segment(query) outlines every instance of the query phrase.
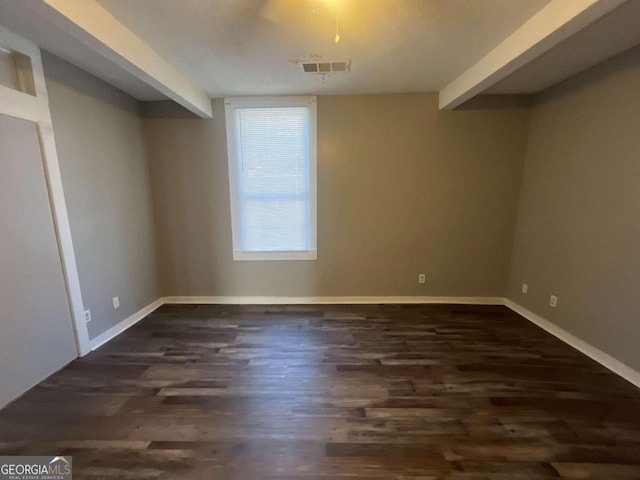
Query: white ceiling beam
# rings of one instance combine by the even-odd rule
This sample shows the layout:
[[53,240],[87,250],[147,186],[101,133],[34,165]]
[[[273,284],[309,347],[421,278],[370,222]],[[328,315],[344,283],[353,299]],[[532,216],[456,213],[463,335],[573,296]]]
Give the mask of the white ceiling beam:
[[560,43],[625,2],[627,0],[553,0],[542,9],[478,62],[439,91],[439,109],[451,110],[480,93]]
[[209,96],[201,87],[181,73],[178,69],[162,57],[107,10],[95,0],[33,0],[29,3],[38,13],[82,42],[94,51],[143,81],[202,118],[212,118],[211,100]]

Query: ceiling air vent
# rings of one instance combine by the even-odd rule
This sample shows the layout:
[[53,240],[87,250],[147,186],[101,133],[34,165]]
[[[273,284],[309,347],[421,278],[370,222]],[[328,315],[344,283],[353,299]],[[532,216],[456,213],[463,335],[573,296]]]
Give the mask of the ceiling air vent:
[[345,73],[350,70],[351,62],[350,60],[346,61],[304,61],[300,62],[303,72],[308,73],[313,73],[324,74],[328,73],[337,72]]

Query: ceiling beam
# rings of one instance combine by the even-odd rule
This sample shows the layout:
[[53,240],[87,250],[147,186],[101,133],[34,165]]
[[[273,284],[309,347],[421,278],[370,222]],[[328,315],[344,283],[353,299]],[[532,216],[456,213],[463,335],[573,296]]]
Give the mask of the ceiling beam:
[[64,30],[96,52],[202,118],[212,118],[211,100],[209,96],[201,87],[181,73],[178,69],[162,57],[140,38],[95,0],[34,0],[29,3],[40,15]]
[[439,109],[451,110],[480,93],[560,43],[625,2],[627,0],[553,0],[532,17],[478,62],[439,91]]

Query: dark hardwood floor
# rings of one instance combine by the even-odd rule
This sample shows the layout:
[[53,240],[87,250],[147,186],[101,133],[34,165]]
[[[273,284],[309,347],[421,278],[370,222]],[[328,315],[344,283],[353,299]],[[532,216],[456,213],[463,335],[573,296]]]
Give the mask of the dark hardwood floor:
[[0,454],[73,455],[75,479],[434,479],[465,480],[536,479],[640,479],[640,390],[503,307],[430,305],[292,306],[165,306],[106,345],[55,374],[0,412]]

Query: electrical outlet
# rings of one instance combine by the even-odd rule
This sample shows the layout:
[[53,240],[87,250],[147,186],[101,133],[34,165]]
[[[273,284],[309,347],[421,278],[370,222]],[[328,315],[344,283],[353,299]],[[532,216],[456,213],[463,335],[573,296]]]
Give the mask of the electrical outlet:
[[84,311],[85,322],[87,323],[91,322],[91,311],[88,309]]
[[558,300],[557,296],[553,295],[550,296],[549,305],[554,308],[557,306],[557,302]]
[[118,297],[113,297],[112,301],[113,303],[113,308],[115,309],[119,308],[120,304],[119,299]]
[[423,273],[418,275],[418,283],[422,284],[426,283],[426,275]]
[[522,285],[522,292],[523,294],[527,294],[528,292],[528,284],[524,283]]

